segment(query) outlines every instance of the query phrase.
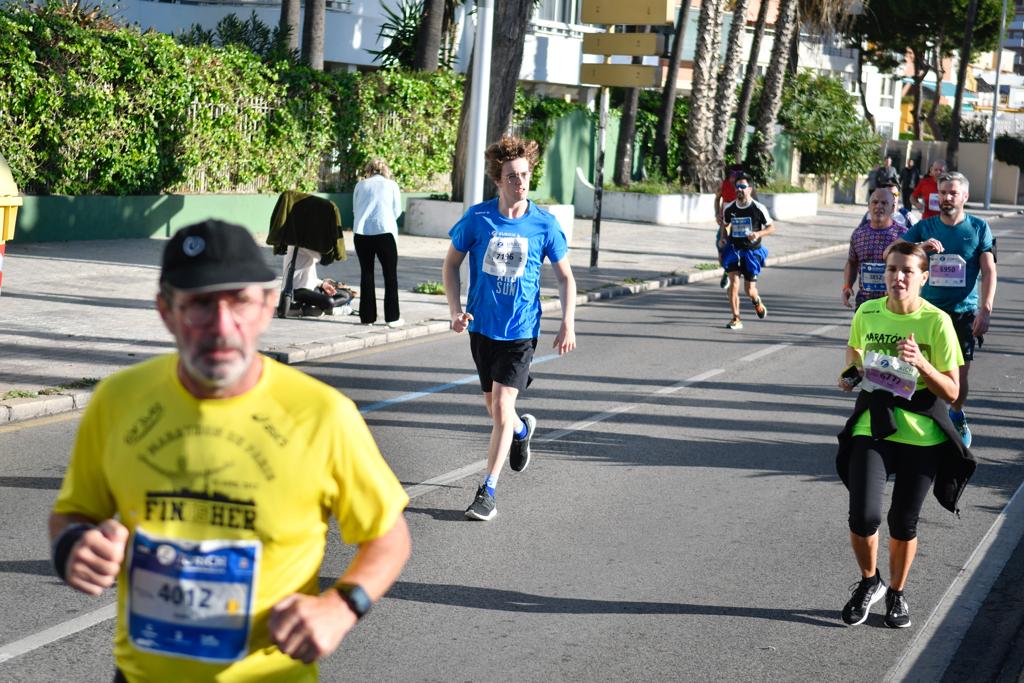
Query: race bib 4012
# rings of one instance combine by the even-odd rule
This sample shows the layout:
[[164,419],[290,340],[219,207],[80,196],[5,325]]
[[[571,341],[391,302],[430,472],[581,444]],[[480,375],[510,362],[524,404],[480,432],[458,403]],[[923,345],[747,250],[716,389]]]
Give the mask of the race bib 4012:
[[137,527],[131,545],[127,610],[129,638],[135,647],[148,652],[204,661],[225,663],[239,660],[247,655],[253,608],[255,580],[261,553],[260,541],[189,541],[151,537]]

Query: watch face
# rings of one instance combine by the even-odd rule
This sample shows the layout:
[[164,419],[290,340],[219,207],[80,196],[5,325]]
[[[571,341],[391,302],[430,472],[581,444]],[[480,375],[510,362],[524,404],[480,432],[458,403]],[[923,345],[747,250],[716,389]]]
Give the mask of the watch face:
[[370,609],[373,603],[369,596],[362,587],[354,584],[340,584],[335,588],[353,611],[359,618],[363,617]]

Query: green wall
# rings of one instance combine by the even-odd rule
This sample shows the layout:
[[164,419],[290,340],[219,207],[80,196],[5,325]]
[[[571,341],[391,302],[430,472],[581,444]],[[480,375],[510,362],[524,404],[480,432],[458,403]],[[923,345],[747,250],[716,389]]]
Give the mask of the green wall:
[[[254,233],[266,233],[278,194],[254,194],[244,195],[220,194],[214,195],[91,196],[25,196],[23,205],[18,212],[14,241],[28,242],[167,237],[182,227],[209,218],[220,218],[243,225]],[[345,227],[353,224],[352,193],[319,193],[337,204]],[[403,207],[408,199],[427,196],[427,193],[408,193],[402,195]]]
[[[556,122],[554,135],[543,156],[543,173],[536,190],[530,193],[535,198],[553,198],[558,203],[569,204],[573,203],[576,167],[581,168],[588,179],[593,182],[598,147],[596,122],[586,112],[574,111]],[[619,118],[617,112],[610,112],[606,134],[605,171],[606,182],[610,182],[614,169],[614,160],[619,128]]]

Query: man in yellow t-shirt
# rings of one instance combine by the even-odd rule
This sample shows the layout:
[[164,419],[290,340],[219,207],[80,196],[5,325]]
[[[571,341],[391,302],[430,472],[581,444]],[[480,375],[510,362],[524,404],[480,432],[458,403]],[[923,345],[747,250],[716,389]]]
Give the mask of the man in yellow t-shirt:
[[[165,247],[157,307],[179,350],[126,369],[101,382],[83,417],[65,479],[49,521],[55,570],[71,587],[94,596],[118,582],[118,620],[115,641],[116,681],[316,681],[316,661],[334,651],[350,628],[393,583],[410,554],[410,540],[402,512],[409,499],[382,456],[353,402],[324,384],[256,353],[258,338],[270,322],[276,303],[275,278],[251,236],[240,226],[208,221],[180,230]],[[354,558],[336,584],[321,593],[318,581],[329,517],[334,515],[344,541],[359,546]]]

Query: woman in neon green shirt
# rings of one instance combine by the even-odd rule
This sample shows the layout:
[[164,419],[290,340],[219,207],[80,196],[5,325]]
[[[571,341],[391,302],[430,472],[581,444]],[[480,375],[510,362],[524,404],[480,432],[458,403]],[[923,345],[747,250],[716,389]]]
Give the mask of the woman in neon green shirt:
[[[873,604],[886,597],[885,625],[898,629],[910,625],[909,608],[902,592],[917,548],[917,521],[929,488],[935,483],[935,492],[942,505],[956,511],[956,502],[974,468],[973,458],[963,446],[948,418],[947,403],[955,399],[959,390],[958,368],[964,362],[950,317],[920,297],[920,291],[928,277],[928,257],[918,245],[897,241],[885,251],[887,296],[864,303],[853,317],[846,354],[847,368],[838,384],[846,392],[864,380],[854,411],[840,436],[837,471],[849,491],[849,538],[862,575],[841,615],[847,625],[864,623]],[[877,571],[878,529],[882,520],[882,495],[889,475],[895,476],[892,500],[888,514],[890,583],[888,588]]]

